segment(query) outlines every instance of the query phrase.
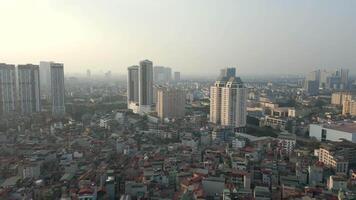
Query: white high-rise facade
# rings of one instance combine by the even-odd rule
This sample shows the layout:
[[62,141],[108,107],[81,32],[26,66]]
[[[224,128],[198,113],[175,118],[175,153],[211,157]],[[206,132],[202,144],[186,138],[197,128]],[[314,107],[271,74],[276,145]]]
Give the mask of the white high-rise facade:
[[[219,125],[227,127],[236,127],[238,128],[246,126],[246,122],[247,112],[246,108],[247,94],[247,88],[245,88],[240,78],[235,76],[234,72],[230,73],[225,73],[224,76],[220,76],[219,78],[211,88],[210,91],[210,122]],[[229,71],[233,71],[230,67]]]
[[51,90],[52,110],[52,114],[56,116],[64,116],[65,114],[65,98],[64,77],[64,71],[63,64],[57,63],[51,63]]
[[148,60],[144,60],[140,62],[139,71],[139,103],[140,109],[143,113],[144,112],[150,111],[153,100],[153,63]]
[[221,125],[223,126],[242,127],[246,127],[246,120],[247,112],[246,108],[247,94],[247,88],[244,87],[242,81],[237,77],[231,77],[227,82],[225,87],[222,88],[221,103]]
[[11,113],[16,111],[16,74],[15,67],[16,66],[7,64],[1,63],[0,64],[0,115],[3,115]]
[[41,107],[40,102],[40,82],[39,67],[40,66],[36,65],[26,64],[28,65],[18,65],[18,68],[19,98],[20,109],[21,113],[26,114],[30,114],[34,112],[40,112]]

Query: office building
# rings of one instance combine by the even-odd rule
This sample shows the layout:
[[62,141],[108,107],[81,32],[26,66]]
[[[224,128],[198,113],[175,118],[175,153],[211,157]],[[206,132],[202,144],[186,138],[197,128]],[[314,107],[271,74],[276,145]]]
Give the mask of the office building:
[[246,119],[247,113],[246,109],[247,93],[247,88],[244,87],[243,83],[239,77],[235,77],[235,70],[229,69],[223,70],[221,75],[227,75],[225,76],[220,76],[219,78],[211,88],[210,91],[210,122],[219,125],[233,127],[246,127]]
[[161,120],[168,118],[171,119],[175,119],[184,117],[185,113],[185,92],[181,90],[172,88],[159,87],[161,88],[157,88],[157,100],[156,109],[157,113]]
[[34,112],[40,112],[41,110],[40,97],[40,81],[39,66],[37,65],[28,64],[26,65],[18,65],[18,84],[20,111],[24,114],[30,114]]
[[175,82],[179,82],[181,78],[180,76],[180,72],[174,72],[174,80]]
[[15,67],[16,66],[3,63],[0,63],[0,115],[3,115],[11,113],[16,111],[16,76]]
[[51,77],[51,90],[52,110],[52,115],[57,116],[61,117],[65,115],[65,98],[64,77],[64,71],[63,64],[57,63],[51,63],[51,69],[50,67]]

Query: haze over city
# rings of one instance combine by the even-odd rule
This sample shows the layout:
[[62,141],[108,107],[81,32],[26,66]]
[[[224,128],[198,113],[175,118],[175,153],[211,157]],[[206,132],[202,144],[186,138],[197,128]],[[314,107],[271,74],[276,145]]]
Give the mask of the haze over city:
[[0,200],[288,200],[356,200],[356,1],[302,0],[239,1],[232,0],[0,0]]
[[0,13],[1,35],[0,40],[1,48],[0,53],[2,62],[23,64],[28,63],[37,63],[42,60],[55,61],[65,63],[65,73],[83,73],[89,68],[93,73],[111,70],[113,73],[125,75],[128,67],[139,60],[150,59],[157,65],[169,66],[190,75],[215,75],[220,68],[228,66],[237,67],[238,74],[305,74],[305,71],[316,69],[349,68],[351,74],[355,74],[356,52],[355,32],[356,28],[356,1],[341,1],[317,0],[284,1],[188,0],[175,1],[171,0],[121,0],[117,1],[109,0],[97,1],[79,0],[75,1],[69,0],[1,0]]

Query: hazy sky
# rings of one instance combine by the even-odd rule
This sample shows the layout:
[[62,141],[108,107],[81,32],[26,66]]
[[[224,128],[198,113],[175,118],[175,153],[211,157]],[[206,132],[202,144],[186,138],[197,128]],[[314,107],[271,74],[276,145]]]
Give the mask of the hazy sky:
[[0,0],[0,62],[17,64],[28,63],[37,63],[41,60],[51,60],[65,63],[65,73],[80,72],[85,73],[86,69],[92,69],[92,73],[110,70],[116,73],[125,74],[127,67],[147,58],[159,65],[169,66],[186,74],[218,74],[218,69],[228,66],[238,66],[238,72],[244,74],[255,74],[300,73],[316,68],[346,67],[356,72],[356,0],[266,0],[262,1],[248,0],[244,1],[234,0]]

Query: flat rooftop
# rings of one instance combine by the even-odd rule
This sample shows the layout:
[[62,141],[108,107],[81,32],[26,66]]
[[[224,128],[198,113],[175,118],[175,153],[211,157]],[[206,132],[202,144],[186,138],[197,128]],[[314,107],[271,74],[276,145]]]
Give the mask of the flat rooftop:
[[356,123],[350,122],[345,122],[345,123],[329,124],[322,126],[325,128],[341,131],[351,133],[356,133]]

